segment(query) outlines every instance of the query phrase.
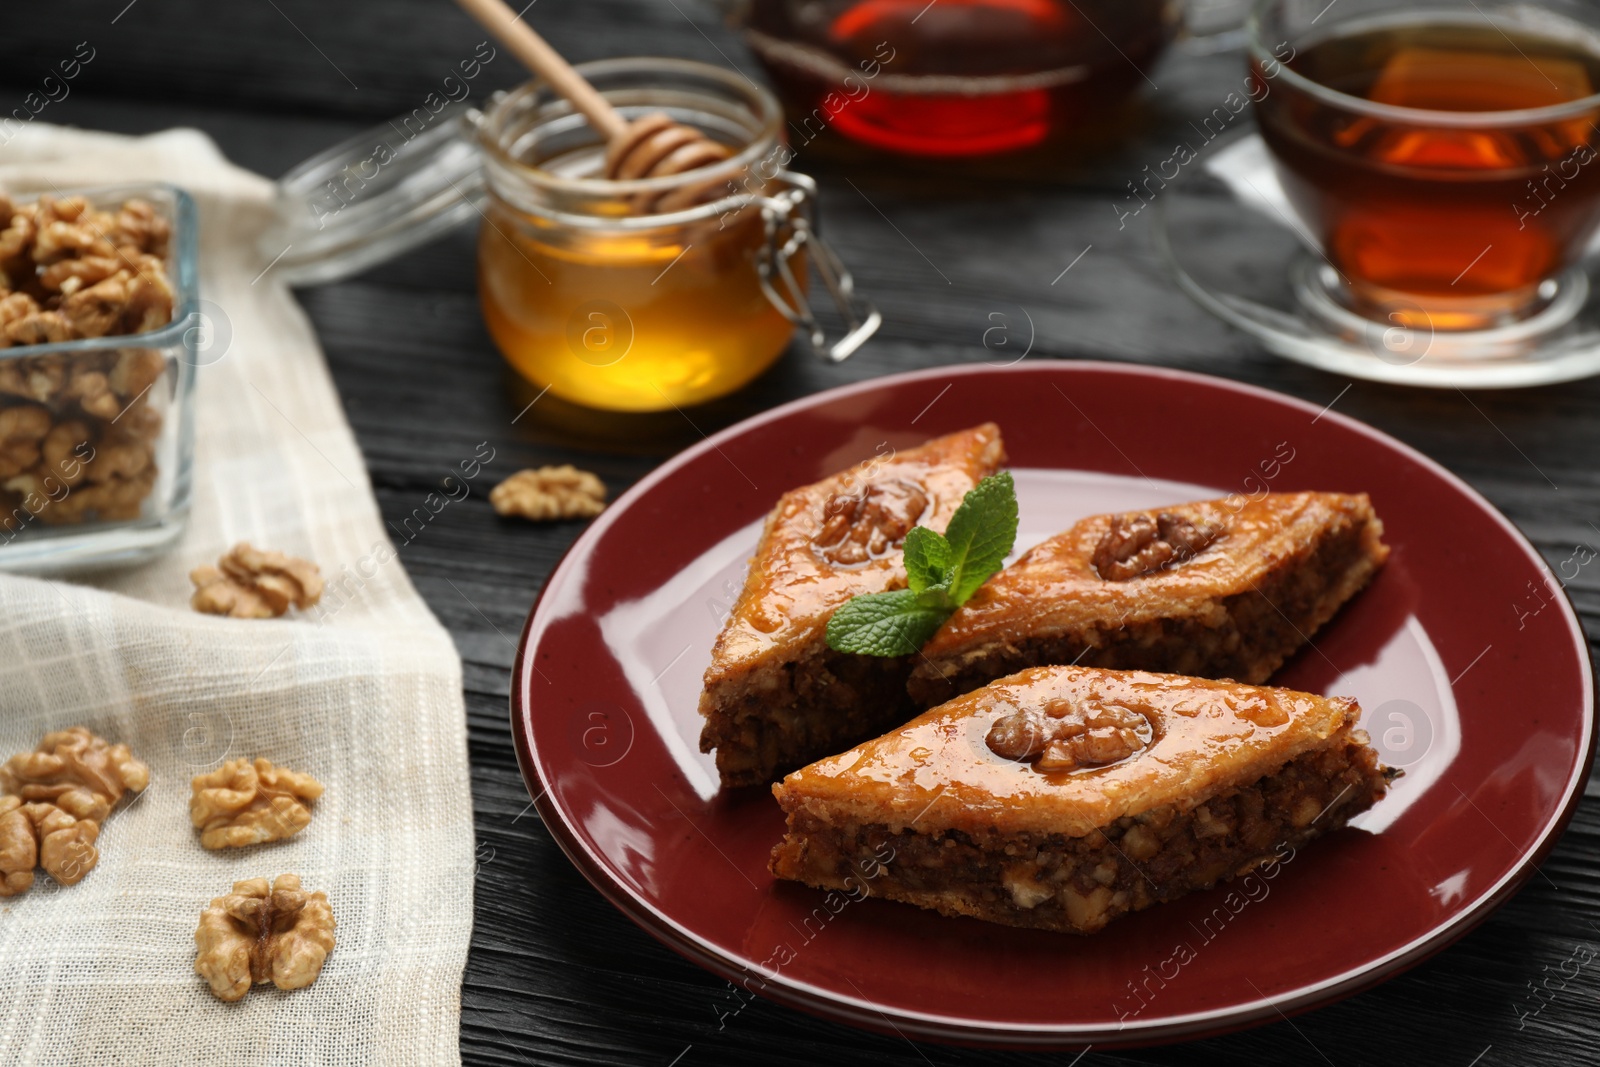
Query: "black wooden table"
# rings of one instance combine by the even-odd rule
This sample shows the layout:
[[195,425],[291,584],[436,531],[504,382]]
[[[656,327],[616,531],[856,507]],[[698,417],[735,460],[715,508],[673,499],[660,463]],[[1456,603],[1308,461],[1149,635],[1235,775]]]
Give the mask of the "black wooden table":
[[[600,417],[547,398],[512,425],[532,394],[504,368],[477,315],[472,232],[459,232],[352,280],[299,294],[319,332],[386,518],[398,523],[485,439],[498,451],[492,470],[567,461],[597,471],[615,493],[699,437],[780,401],[897,370],[1015,356],[1035,324],[1029,359],[1110,359],[1175,366],[1260,384],[1367,421],[1428,453],[1488,495],[1556,565],[1600,535],[1600,381],[1505,393],[1420,392],[1350,382],[1278,360],[1194,307],[1165,276],[1152,248],[1148,211],[1119,228],[1116,208],[1143,167],[1168,157],[1191,117],[1211,112],[1243,77],[1239,56],[1174,53],[1149,73],[1154,84],[1110,144],[1010,174],[843,162],[821,147],[796,163],[820,177],[829,236],[886,315],[883,333],[849,363],[828,367],[796,350],[745,392],[682,416]],[[535,594],[580,527],[498,521],[480,493],[440,514],[402,553],[413,580],[454,637],[464,662],[479,862],[475,929],[462,997],[462,1054],[468,1064],[1073,1064],[1073,1055],[1029,1056],[929,1045],[857,1032],[757,1000],[745,1003],[724,983],[665,949],[605,903],[563,856],[529,805],[508,734],[508,686],[515,639]],[[75,0],[16,10],[0,38],[0,113],[8,114],[84,41],[95,51],[66,98],[47,104],[38,119],[137,133],[183,124],[205,129],[234,160],[270,176],[355,131],[418,106],[484,36],[445,0]],[[1600,808],[1594,788],[1544,869],[1512,902],[1459,944],[1397,979],[1332,1007],[1229,1037],[1155,1050],[1084,1055],[1081,1064],[1421,1063],[1451,1066],[1600,1062],[1600,971],[1588,960],[1600,949]],[[527,15],[572,59],[661,53],[738,66],[758,78],[756,65],[705,0],[541,0]],[[1567,587],[1592,637],[1600,631],[1600,567],[1586,566]],[[475,98],[520,80],[503,54],[474,84]]]

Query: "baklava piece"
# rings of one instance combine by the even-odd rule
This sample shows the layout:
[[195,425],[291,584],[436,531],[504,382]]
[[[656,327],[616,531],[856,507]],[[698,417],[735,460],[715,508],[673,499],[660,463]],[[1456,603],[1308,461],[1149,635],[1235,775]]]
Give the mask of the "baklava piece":
[[986,424],[914,448],[878,457],[809,486],[786,493],[768,517],[745,584],[714,647],[699,707],[705,721],[700,744],[702,751],[716,750],[716,763],[724,786],[767,783],[788,771],[898,725],[916,713],[905,692],[911,657],[883,658],[835,652],[825,642],[825,627],[834,610],[854,596],[906,587],[901,545],[906,534],[919,523],[942,533],[967,492],[1005,461],[998,427]]
[[1236,498],[1088,518],[1034,548],[983,586],[928,642],[908,684],[918,707],[929,707],[1029,666],[1072,663],[1114,669],[1145,670],[1262,683],[1365,585],[1387,557],[1380,523],[1366,495],[1307,492],[1269,495],[1239,505]]
[[1170,900],[1280,860],[1313,838],[1340,827],[1383,797],[1390,776],[1356,724],[1361,708],[1351,699],[1158,674],[1065,666],[1032,668],[946,703],[887,735],[793,773],[773,789],[787,816],[787,834],[771,856],[773,874],[824,889],[847,889],[1007,925],[1080,933],[1095,932],[1120,915]]

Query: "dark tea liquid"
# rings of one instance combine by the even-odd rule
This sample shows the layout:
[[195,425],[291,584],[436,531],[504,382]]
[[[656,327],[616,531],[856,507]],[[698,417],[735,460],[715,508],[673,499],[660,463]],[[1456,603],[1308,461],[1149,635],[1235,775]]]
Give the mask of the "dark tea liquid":
[[[1441,113],[1434,116],[1374,116],[1323,100],[1279,77],[1257,108],[1262,134],[1274,156],[1289,199],[1321,238],[1327,255],[1359,293],[1365,291],[1379,307],[1397,304],[1392,294],[1416,296],[1430,325],[1444,329],[1491,325],[1482,312],[1500,299],[1507,314],[1535,299],[1538,285],[1575,260],[1600,220],[1600,116],[1593,112],[1534,122],[1501,115],[1476,121],[1465,113],[1526,111],[1577,101],[1600,91],[1600,56],[1580,42],[1499,29],[1479,19],[1476,23],[1435,21],[1369,23],[1300,47],[1287,66],[1321,86],[1382,104]],[[1452,320],[1451,307],[1469,308],[1475,297],[1483,305]]]
[[[858,0],[852,3],[817,0],[753,0],[748,15],[752,46],[767,68],[787,107],[791,144],[799,146],[829,130],[874,147],[898,153],[937,156],[983,155],[1026,148],[1113,107],[1138,87],[1174,31],[1173,0],[936,0]],[[969,79],[985,79],[981,90]]]

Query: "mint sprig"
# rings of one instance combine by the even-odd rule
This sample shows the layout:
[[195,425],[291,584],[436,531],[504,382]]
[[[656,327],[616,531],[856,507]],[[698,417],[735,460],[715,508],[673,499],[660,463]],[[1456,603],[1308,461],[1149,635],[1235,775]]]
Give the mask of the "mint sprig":
[[826,627],[826,643],[835,651],[883,657],[903,656],[916,652],[958,607],[965,603],[989,577],[999,570],[1014,544],[1018,526],[1018,508],[1013,480],[1008,471],[985,478],[966,494],[943,535],[924,526],[914,527],[902,542],[908,578],[908,589],[856,596],[837,609]]

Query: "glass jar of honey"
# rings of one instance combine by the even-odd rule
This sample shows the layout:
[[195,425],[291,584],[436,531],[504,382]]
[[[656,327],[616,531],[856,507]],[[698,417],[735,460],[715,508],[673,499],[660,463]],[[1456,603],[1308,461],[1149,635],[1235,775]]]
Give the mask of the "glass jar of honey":
[[[489,331],[508,361],[534,384],[568,400],[609,410],[653,410],[693,404],[736,390],[766,369],[786,349],[794,324],[764,292],[761,259],[769,254],[762,206],[794,188],[780,173],[781,110],[768,93],[722,70],[672,60],[620,60],[588,65],[583,73],[630,121],[660,110],[738,150],[721,164],[660,178],[616,182],[604,178],[605,144],[567,102],[541,83],[527,86],[503,98],[478,124],[489,192],[478,247],[480,301]],[[693,185],[707,190],[691,208],[664,214],[635,214],[635,205]],[[805,294],[804,250],[796,249],[782,265]]]
[[[540,81],[494,97],[482,111],[465,107],[390,122],[308,161],[280,179],[279,223],[261,242],[278,257],[276,269],[297,284],[333,280],[395,254],[463,221],[479,220],[478,277],[481,306],[490,334],[509,363],[538,388],[585,406],[622,411],[663,410],[700,403],[736,390],[764,371],[785,351],[797,326],[811,347],[832,361],[845,358],[877,328],[881,318],[853,292],[850,276],[813,228],[815,186],[808,178],[785,169],[793,154],[783,139],[783,112],[771,94],[734,72],[681,59],[633,58],[584,63],[578,69],[628,121],[661,112],[730,148],[726,160],[676,175],[627,181],[605,179],[605,140],[568,103]],[[813,273],[841,311],[845,334],[829,344],[811,308]],[[640,205],[688,204],[669,210]]]

